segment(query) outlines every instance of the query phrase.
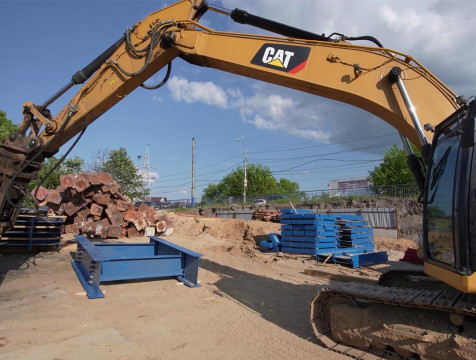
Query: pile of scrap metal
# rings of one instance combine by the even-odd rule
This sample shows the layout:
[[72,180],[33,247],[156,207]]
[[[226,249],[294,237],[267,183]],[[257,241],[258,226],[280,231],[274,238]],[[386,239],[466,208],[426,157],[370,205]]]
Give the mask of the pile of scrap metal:
[[257,209],[253,214],[252,219],[255,220],[267,221],[279,223],[280,221],[280,211],[276,210]]
[[69,174],[60,176],[60,185],[54,190],[48,190],[42,187],[32,192],[41,205],[46,205],[58,215],[65,215],[64,228],[65,233],[82,234],[88,237],[111,238],[133,237],[147,235],[163,234],[171,228],[165,216],[158,216],[154,208],[143,203],[138,207],[134,206],[131,200],[121,192],[120,187],[110,174],[104,173],[81,173],[77,175]]

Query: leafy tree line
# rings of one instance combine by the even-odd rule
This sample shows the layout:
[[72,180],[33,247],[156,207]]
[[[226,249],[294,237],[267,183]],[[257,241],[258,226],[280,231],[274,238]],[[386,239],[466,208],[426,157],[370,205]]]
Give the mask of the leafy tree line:
[[[278,180],[273,176],[269,167],[258,164],[250,164],[247,168],[247,196],[251,198],[255,196],[282,195],[294,194],[299,192],[299,187],[298,183],[282,178]],[[234,196],[239,196],[243,194],[244,168],[240,167],[227,175],[217,184],[210,184],[203,190],[202,200],[211,200],[216,198],[220,198]]]

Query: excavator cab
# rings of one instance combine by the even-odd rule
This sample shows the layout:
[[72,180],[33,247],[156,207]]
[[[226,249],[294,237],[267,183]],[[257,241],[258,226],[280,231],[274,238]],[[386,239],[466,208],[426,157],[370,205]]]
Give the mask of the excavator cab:
[[476,101],[473,101],[460,109],[436,127],[433,140],[430,165],[427,170],[424,207],[424,249],[425,271],[428,275],[432,276],[463,292],[476,292],[476,243],[474,239],[476,235],[476,170],[476,164],[475,143]]

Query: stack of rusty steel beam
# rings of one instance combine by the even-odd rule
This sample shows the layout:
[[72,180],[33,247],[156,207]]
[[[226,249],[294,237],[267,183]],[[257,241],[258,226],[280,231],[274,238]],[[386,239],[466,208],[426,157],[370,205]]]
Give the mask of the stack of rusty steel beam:
[[257,220],[274,222],[279,223],[280,221],[280,214],[278,210],[257,209],[253,214],[252,217],[253,220]]
[[146,229],[149,235],[152,227],[154,230],[152,235],[164,233],[167,229],[166,216],[158,216],[154,208],[143,203],[137,207],[132,203],[131,199],[122,193],[120,187],[109,173],[87,173],[60,175],[60,184],[55,190],[49,190],[43,187],[39,188],[36,197],[42,206],[47,206],[58,215],[67,216],[64,225],[64,233],[81,234],[89,237],[110,238],[133,237],[145,235]]

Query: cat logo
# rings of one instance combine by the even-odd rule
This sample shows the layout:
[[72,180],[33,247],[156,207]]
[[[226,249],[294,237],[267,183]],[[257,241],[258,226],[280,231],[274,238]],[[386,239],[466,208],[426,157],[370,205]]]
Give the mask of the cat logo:
[[298,46],[273,44],[271,43],[265,43],[255,55],[251,61],[252,64],[269,68],[293,74],[295,74],[304,69],[310,52],[310,48]]

